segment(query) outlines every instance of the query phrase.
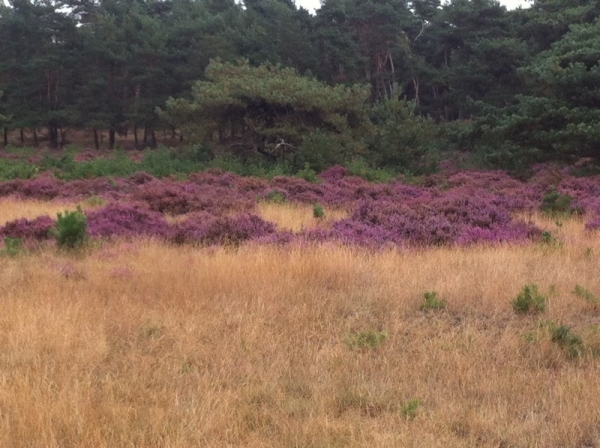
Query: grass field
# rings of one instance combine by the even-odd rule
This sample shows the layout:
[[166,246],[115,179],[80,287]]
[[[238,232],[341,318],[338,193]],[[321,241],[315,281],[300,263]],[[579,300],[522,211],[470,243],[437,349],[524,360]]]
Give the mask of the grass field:
[[[69,255],[50,248],[0,260],[0,446],[5,447],[523,447],[600,447],[600,305],[571,293],[577,285],[600,295],[600,235],[584,231],[582,221],[576,219],[557,224],[536,217],[561,243],[537,245],[373,251],[331,245],[284,248],[248,245],[237,248],[176,247],[149,240],[97,244],[84,253]],[[259,211],[283,228],[298,229],[315,225],[309,208],[269,205]],[[547,311],[536,315],[517,315],[510,304],[526,284],[536,284],[548,298]],[[63,204],[26,203],[11,208],[3,203],[0,213],[1,222],[31,213],[36,215],[64,210]],[[552,330],[562,325],[581,338],[574,355],[570,344],[552,340]],[[421,310],[425,291],[436,291],[447,303],[443,310]]]

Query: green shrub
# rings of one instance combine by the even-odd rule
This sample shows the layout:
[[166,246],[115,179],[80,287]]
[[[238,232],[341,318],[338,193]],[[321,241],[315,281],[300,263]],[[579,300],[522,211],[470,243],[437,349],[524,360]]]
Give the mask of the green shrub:
[[21,179],[29,179],[33,177],[38,172],[38,168],[34,165],[30,163],[25,161],[6,159],[2,159],[2,163],[0,163],[0,181],[6,180]]
[[391,182],[397,175],[396,173],[388,169],[376,168],[369,166],[367,162],[362,158],[355,158],[347,166],[350,174],[360,177],[370,182],[381,183]]
[[596,305],[600,303],[600,298],[599,298],[589,291],[583,287],[581,285],[577,284],[572,292],[574,295],[585,300],[586,301],[591,304]]
[[93,207],[97,206],[101,206],[105,204],[105,201],[99,196],[95,195],[86,199],[85,202],[88,205]]
[[378,347],[385,342],[388,338],[388,333],[385,331],[376,331],[371,330],[355,333],[347,337],[344,341],[349,348],[354,349],[373,349]]
[[552,216],[559,215],[570,215],[576,213],[576,209],[572,207],[572,197],[568,195],[562,195],[556,191],[550,191],[543,199],[540,209],[544,214]]
[[563,246],[563,242],[559,239],[554,236],[550,231],[543,231],[540,237],[541,241],[542,244],[553,247],[557,248],[561,248]]
[[420,307],[421,311],[438,310],[444,309],[446,306],[446,301],[442,299],[438,296],[437,292],[432,291],[430,292],[425,292],[423,296],[424,302]]
[[585,345],[581,337],[571,331],[570,327],[564,325],[555,327],[551,331],[551,340],[565,350],[567,354],[570,358],[577,358],[582,356],[585,351]]
[[87,219],[79,206],[78,206],[76,211],[66,211],[64,213],[58,213],[56,226],[53,233],[56,238],[58,246],[61,248],[72,249],[82,248],[88,240],[87,227]]
[[411,400],[404,404],[402,408],[402,414],[405,419],[410,420],[414,420],[417,414],[417,410],[422,406],[422,401],[418,398],[416,398]]
[[547,298],[539,293],[537,285],[533,284],[529,285],[526,285],[519,294],[512,302],[513,310],[518,314],[537,313],[545,311],[547,303]]
[[308,163],[305,163],[304,168],[296,173],[296,177],[299,177],[309,182],[315,183],[318,181],[317,172],[312,169]]
[[23,242],[21,238],[16,238],[4,237],[4,244],[5,246],[4,253],[12,258],[21,254],[23,250]]
[[324,218],[325,216],[325,212],[323,206],[318,203],[315,203],[313,206],[313,217],[317,219]]
[[280,204],[285,203],[286,199],[286,198],[283,192],[277,191],[269,191],[265,196],[264,200],[271,203]]

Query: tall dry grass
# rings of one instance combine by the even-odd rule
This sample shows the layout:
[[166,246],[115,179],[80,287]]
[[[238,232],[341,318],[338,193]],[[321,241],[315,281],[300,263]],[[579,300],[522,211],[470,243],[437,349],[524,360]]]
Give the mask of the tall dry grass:
[[315,218],[313,214],[313,207],[308,205],[302,204],[284,203],[280,204],[267,202],[262,202],[257,205],[257,212],[262,218],[275,224],[279,229],[297,232],[321,226],[326,227],[335,221],[348,217],[348,212],[342,210],[324,207],[325,216],[321,218]]
[[10,197],[0,198],[0,226],[12,220],[23,218],[32,219],[41,216],[49,216],[56,219],[57,214],[66,210],[74,210],[78,205],[84,209],[90,209],[99,205],[92,202],[86,201],[76,204],[69,202],[54,201],[30,200],[23,200]]
[[[545,321],[568,324],[591,347],[600,346],[600,309],[570,293],[577,283],[600,295],[599,275],[600,236],[583,232],[580,221],[570,221],[559,227],[550,221],[543,223],[566,243],[562,246],[510,246],[371,252],[335,246],[304,248],[253,247],[208,249],[170,246],[151,241],[108,244],[77,256],[50,250],[0,260],[0,447],[382,447],[600,447],[600,359],[588,354],[573,360],[551,339]],[[528,283],[537,283],[543,292],[551,291],[548,310],[540,316],[517,316],[509,303]],[[421,312],[422,292],[436,290],[448,303],[445,311]],[[386,331],[387,339],[376,348],[359,348],[351,343],[355,334]]]

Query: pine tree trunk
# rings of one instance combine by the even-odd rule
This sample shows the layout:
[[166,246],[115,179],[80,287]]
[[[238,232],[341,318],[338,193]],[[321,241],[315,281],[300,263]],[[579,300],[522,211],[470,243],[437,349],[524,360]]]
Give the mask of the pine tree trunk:
[[153,148],[156,148],[157,144],[157,141],[155,132],[153,129],[150,131],[151,137],[151,144]]
[[136,149],[138,149],[139,144],[138,137],[138,130],[137,125],[134,125],[134,130],[133,128],[134,136],[134,144]]
[[38,139],[37,130],[36,128],[33,128],[34,146],[37,147],[39,143]]
[[8,144],[8,128],[6,127],[4,127],[3,134],[3,142],[4,146],[7,146]]
[[20,140],[21,144],[24,144],[24,129],[22,128],[20,128]]
[[100,145],[99,141],[98,132],[96,128],[93,129],[94,142],[95,148],[98,151],[100,149]]
[[48,127],[49,139],[50,147],[54,149],[58,147],[58,130],[56,125],[52,124],[51,123]]
[[115,143],[115,129],[113,128],[112,127],[109,131],[109,147],[111,150],[114,149]]
[[143,142],[144,147],[145,149],[148,145],[148,127],[146,124],[144,127]]

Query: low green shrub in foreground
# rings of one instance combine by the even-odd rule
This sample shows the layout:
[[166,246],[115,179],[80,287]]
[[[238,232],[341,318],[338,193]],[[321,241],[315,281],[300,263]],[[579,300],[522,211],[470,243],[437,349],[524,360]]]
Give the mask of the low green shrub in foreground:
[[23,251],[23,242],[21,238],[16,238],[4,237],[4,243],[5,247],[4,252],[7,256],[14,257],[20,255]]
[[352,334],[346,338],[344,342],[349,348],[362,350],[363,349],[373,349],[378,347],[385,342],[388,338],[388,333],[385,331],[378,331],[370,330],[368,331],[364,331]]
[[446,301],[442,299],[438,296],[437,292],[433,291],[425,292],[423,296],[424,302],[420,307],[421,311],[438,310],[444,309],[446,306]]
[[519,294],[512,302],[513,310],[518,314],[539,313],[545,311],[547,303],[547,298],[539,292],[537,285],[531,284],[523,287],[523,288]]
[[52,233],[54,235],[60,248],[71,249],[75,249],[83,247],[86,243],[88,239],[87,226],[87,219],[79,205],[75,211],[66,211],[64,213],[58,213],[56,226]]

